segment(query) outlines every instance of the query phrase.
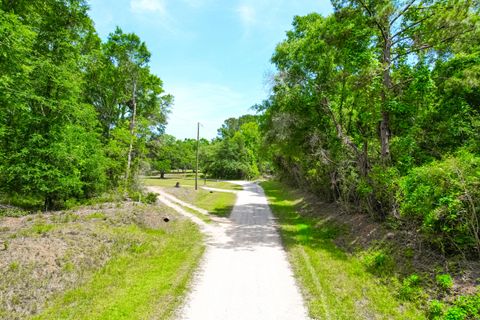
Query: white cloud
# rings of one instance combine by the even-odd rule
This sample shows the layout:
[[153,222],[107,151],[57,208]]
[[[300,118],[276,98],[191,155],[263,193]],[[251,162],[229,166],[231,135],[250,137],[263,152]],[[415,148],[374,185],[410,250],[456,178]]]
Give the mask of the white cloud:
[[131,0],[130,2],[130,6],[133,12],[140,13],[146,12],[151,13],[158,13],[165,14],[166,12],[165,4],[163,0]]
[[244,25],[245,27],[249,27],[256,23],[256,11],[254,7],[246,4],[241,4],[243,5],[238,6],[236,10],[238,14],[240,19]]

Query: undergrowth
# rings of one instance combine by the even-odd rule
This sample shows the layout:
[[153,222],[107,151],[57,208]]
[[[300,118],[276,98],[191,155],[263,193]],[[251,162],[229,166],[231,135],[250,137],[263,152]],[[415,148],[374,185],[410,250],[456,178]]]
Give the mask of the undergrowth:
[[475,295],[460,295],[453,291],[455,279],[442,268],[432,265],[429,273],[424,270],[417,270],[411,262],[417,253],[410,246],[400,245],[385,238],[369,243],[367,247],[354,246],[347,250],[348,245],[339,247],[336,243],[349,242],[359,236],[348,235],[348,228],[342,227],[342,223],[323,213],[321,207],[316,207],[309,211],[303,208],[311,206],[299,195],[278,182],[270,181],[262,183],[273,211],[279,220],[282,237],[297,276],[302,284],[312,317],[316,319],[330,318],[335,319],[416,319],[458,320],[480,319],[479,311],[480,307],[479,293]]

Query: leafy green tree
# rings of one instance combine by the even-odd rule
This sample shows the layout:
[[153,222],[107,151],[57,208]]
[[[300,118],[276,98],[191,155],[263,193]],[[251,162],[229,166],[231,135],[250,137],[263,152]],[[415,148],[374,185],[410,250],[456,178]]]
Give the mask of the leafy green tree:
[[[458,187],[458,178],[442,179],[433,168],[440,166],[444,172],[463,171],[465,181],[476,181],[474,171],[464,159],[478,155],[479,127],[478,71],[479,7],[472,1],[432,1],[414,0],[398,1],[338,0],[333,2],[335,12],[327,17],[315,14],[294,18],[292,30],[288,31],[285,40],[278,44],[271,60],[279,70],[273,80],[272,96],[256,107],[260,114],[260,126],[263,137],[263,147],[274,163],[277,175],[299,186],[307,188],[329,200],[338,201],[347,211],[366,212],[376,218],[384,219],[389,215],[401,220],[407,216],[404,200],[420,201],[419,194],[430,205],[429,198],[435,198],[438,193],[449,194],[450,207],[436,204],[429,207],[429,211],[415,212],[422,224],[437,214],[436,228],[419,228],[433,240],[436,236],[444,247],[470,251],[475,248],[473,234],[463,221],[476,221]],[[397,194],[398,187],[406,181],[415,181],[403,189],[404,195]],[[454,160],[449,160],[459,149],[468,154],[457,155]],[[465,193],[473,194],[473,182]],[[235,121],[231,121],[224,129],[235,126]],[[432,193],[424,192],[426,187],[436,190]],[[445,219],[451,220],[446,226]]]
[[[6,106],[13,106],[7,110],[2,110],[5,116],[2,120],[1,171],[0,177],[2,191],[10,195],[27,195],[42,198],[46,209],[53,207],[59,202],[72,197],[80,198],[90,196],[104,189],[105,185],[104,172],[104,155],[96,132],[97,122],[94,109],[81,102],[81,88],[83,81],[81,54],[86,42],[86,35],[93,33],[93,24],[87,14],[88,7],[84,1],[51,1],[41,2],[4,2],[0,3],[2,30],[7,39],[15,40],[3,46],[1,56],[9,59],[0,62],[2,66],[2,99],[7,98]],[[12,80],[19,84],[13,86]]]
[[409,59],[422,58],[432,50],[444,50],[448,48],[448,44],[470,32],[475,31],[477,19],[471,10],[475,7],[469,0],[461,1],[454,0],[450,1],[412,0],[399,1],[387,0],[377,1],[355,0],[337,0],[333,2],[336,11],[358,11],[368,22],[371,27],[376,31],[372,45],[377,48],[378,72],[381,76],[381,117],[379,131],[381,146],[381,154],[384,161],[390,159],[391,119],[391,114],[398,104],[395,100],[395,88],[398,84],[394,82],[393,74],[398,65],[409,64]]
[[112,33],[107,43],[102,44],[94,29],[92,20],[88,16],[88,6],[85,0],[48,0],[44,1],[0,1],[0,115],[0,191],[7,196],[27,196],[41,199],[46,209],[62,204],[66,199],[91,197],[109,187],[116,187],[121,176],[127,181],[136,171],[146,152],[145,143],[155,135],[163,132],[168,109],[173,100],[171,96],[163,94],[161,79],[150,73],[148,66],[150,55],[144,43],[134,34],[125,34],[119,29]]
[[137,170],[141,159],[146,155],[146,143],[155,136],[163,132],[166,124],[166,116],[173,100],[171,96],[164,94],[162,81],[150,72],[149,66],[150,54],[144,42],[135,34],[126,34],[118,27],[109,37],[106,43],[94,52],[94,56],[88,67],[87,77],[91,80],[84,90],[88,94],[87,101],[96,107],[103,130],[103,135],[111,165],[109,173],[110,179],[115,186],[123,174],[125,188],[130,182],[130,178]]
[[203,171],[216,178],[245,179],[250,179],[256,177],[260,174],[259,167],[259,157],[260,141],[261,141],[257,117],[248,115],[237,118],[228,118],[219,130],[220,138],[215,141],[208,147],[210,149],[202,154],[202,162]]

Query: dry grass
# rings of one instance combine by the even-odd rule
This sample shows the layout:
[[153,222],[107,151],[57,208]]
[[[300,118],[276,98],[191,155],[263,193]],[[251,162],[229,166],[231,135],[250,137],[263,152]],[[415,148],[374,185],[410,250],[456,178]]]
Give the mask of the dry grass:
[[[185,228],[197,241],[201,238],[198,231],[187,221],[181,219],[164,206],[150,206],[129,204],[115,204],[99,205],[80,210],[31,215],[17,218],[0,218],[0,268],[3,272],[0,282],[0,319],[23,319],[40,313],[45,309],[46,303],[54,298],[60,301],[63,294],[69,290],[77,289],[91,282],[98,270],[110,264],[120,256],[132,257],[141,252],[131,251],[134,246],[148,245],[149,241],[158,244],[167,243]],[[196,256],[189,263],[194,265],[199,257],[198,252],[202,245],[200,241],[179,249],[188,252],[197,252]],[[183,294],[184,290],[172,287],[176,293],[169,293],[169,299],[178,300],[174,298]],[[55,310],[43,319],[56,318]],[[134,258],[132,264],[127,264],[124,268],[132,268],[136,266]],[[167,223],[162,220],[167,217],[171,220]],[[154,230],[155,236],[148,236]],[[99,298],[92,295],[93,301]],[[173,279],[162,279],[168,282]],[[100,289],[99,294],[105,295]]]

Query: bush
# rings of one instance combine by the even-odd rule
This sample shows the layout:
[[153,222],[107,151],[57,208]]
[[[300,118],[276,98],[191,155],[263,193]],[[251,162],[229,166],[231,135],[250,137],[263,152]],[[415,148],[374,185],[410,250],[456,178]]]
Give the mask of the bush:
[[467,315],[466,311],[461,308],[460,308],[456,306],[452,307],[447,311],[445,315],[444,320],[465,320],[467,316]]
[[436,161],[424,166],[413,169],[409,174],[400,180],[400,191],[397,196],[401,214],[405,217],[416,219],[421,225],[421,229],[428,237],[429,241],[440,247],[443,252],[470,251],[476,250],[480,254],[480,240],[476,230],[480,219],[480,157],[467,152],[460,152],[455,156],[449,157],[442,161]]
[[442,314],[443,316],[443,311],[444,307],[443,303],[437,300],[432,300],[429,305],[428,312],[428,318],[434,320],[441,319]]
[[453,320],[476,319],[480,319],[480,292],[475,295],[469,296],[461,296],[454,302],[454,306],[447,310],[444,320]]
[[421,279],[418,275],[414,274],[413,274],[403,280],[402,285],[400,289],[399,295],[401,299],[411,301],[415,301],[421,298],[423,294],[423,290],[422,290],[420,285],[421,281]]
[[369,272],[380,275],[385,275],[389,274],[393,271],[394,267],[394,261],[392,257],[387,253],[383,250],[374,250],[367,253],[363,258],[363,262]]
[[453,286],[453,281],[452,277],[448,274],[441,274],[436,276],[436,282],[439,287],[443,290],[450,290]]
[[143,196],[141,191],[133,190],[128,190],[128,197],[132,200],[130,201],[139,202],[141,201]]
[[373,198],[374,203],[370,203],[370,207],[374,214],[383,219],[396,210],[395,199],[396,190],[398,190],[399,171],[394,167],[387,168],[378,165],[372,167],[370,174],[370,182],[373,193]]
[[150,192],[149,193],[148,192],[144,198],[144,202],[148,204],[152,204],[156,203],[158,194]]

